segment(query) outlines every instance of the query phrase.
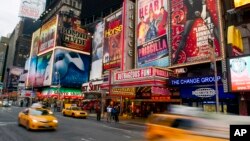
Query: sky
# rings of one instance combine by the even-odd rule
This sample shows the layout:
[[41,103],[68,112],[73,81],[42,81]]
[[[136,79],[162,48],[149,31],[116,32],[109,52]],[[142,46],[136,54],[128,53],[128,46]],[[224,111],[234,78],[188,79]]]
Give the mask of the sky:
[[19,8],[20,4],[20,0],[1,0],[0,9],[0,37],[3,36],[8,36],[6,35],[12,32],[19,21],[21,19],[18,16]]

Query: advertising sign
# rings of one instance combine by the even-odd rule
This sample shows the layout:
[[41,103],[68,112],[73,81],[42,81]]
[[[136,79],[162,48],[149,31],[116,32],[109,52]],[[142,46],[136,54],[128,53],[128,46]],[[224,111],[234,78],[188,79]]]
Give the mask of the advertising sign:
[[250,56],[244,56],[246,57],[242,57],[229,59],[230,73],[231,87],[231,91],[249,91],[250,89]]
[[103,73],[107,73],[109,69],[117,69],[121,67],[121,60],[122,38],[122,32],[123,28],[122,21],[122,10],[118,10],[118,11],[105,18],[104,35],[104,39],[103,58]]
[[35,86],[36,71],[37,60],[37,56],[34,56],[30,58],[30,61],[29,66],[27,79],[26,86],[28,87]]
[[46,0],[21,0],[21,2],[19,12],[19,17],[25,17],[34,19],[38,19],[44,10],[45,10]]
[[205,1],[199,0],[173,0],[171,7],[171,15],[172,19],[171,24],[172,55],[172,65],[185,65],[204,62],[209,60],[211,56],[211,51],[208,41],[209,37],[213,39],[215,51],[217,57],[221,57],[221,50],[219,42],[219,35],[220,31],[217,10],[217,0],[203,0]]
[[56,16],[54,17],[49,21],[42,26],[40,36],[40,42],[39,53],[40,53],[51,48],[55,46],[56,33],[57,23],[57,17],[59,16]]
[[240,30],[238,29],[234,26],[230,26],[228,27],[227,38],[227,44],[231,45],[230,48],[228,48],[230,51],[230,56],[238,56],[243,55],[243,42]]
[[105,23],[101,22],[96,25],[94,35],[93,33],[92,48],[92,62],[90,76],[90,80],[96,79],[100,79],[102,76],[102,65],[103,49],[103,42],[104,28],[104,24]]
[[169,50],[167,45],[167,41],[166,36],[162,36],[158,38],[150,42],[149,42],[137,47],[138,58],[137,63],[138,63],[138,67],[157,66],[168,66],[169,64],[168,58]]
[[167,0],[138,0],[137,11],[137,45],[137,66],[139,67],[156,66],[169,66],[169,51],[167,41],[167,31],[168,21],[167,23],[168,15],[168,7]]
[[70,51],[61,49],[56,49],[55,51],[54,60],[53,75],[52,84],[54,85],[58,85],[70,87],[78,87],[80,88],[83,83],[88,82],[89,78],[90,64],[90,56],[88,55],[82,54],[75,52]]
[[111,95],[114,94],[112,95],[126,96],[134,96],[135,98],[135,88],[112,88],[111,91]]
[[52,52],[50,52],[46,54],[38,57],[37,62],[36,77],[35,82],[35,86],[47,86],[51,84],[51,75],[52,59]]
[[38,50],[40,43],[40,27],[39,29],[35,31],[32,35],[32,40],[31,47],[30,56],[32,57],[37,55],[38,54]]
[[77,50],[85,52],[90,53],[91,43],[91,37],[85,29],[81,28],[81,23],[80,19],[71,15],[67,14],[60,14],[59,17],[58,29],[57,40],[57,46],[61,46]]

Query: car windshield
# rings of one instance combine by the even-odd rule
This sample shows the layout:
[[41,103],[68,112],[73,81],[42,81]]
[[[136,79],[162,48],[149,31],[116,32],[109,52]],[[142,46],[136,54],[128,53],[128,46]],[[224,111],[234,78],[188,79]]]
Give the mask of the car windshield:
[[30,115],[40,116],[41,115],[49,115],[49,112],[47,110],[39,109],[30,109]]
[[82,109],[78,107],[72,107],[72,110],[79,111]]

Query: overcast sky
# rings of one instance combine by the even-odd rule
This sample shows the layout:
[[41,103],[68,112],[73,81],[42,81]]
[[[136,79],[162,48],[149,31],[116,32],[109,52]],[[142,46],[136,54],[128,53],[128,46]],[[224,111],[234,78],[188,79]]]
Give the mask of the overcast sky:
[[8,33],[11,33],[14,29],[16,25],[19,21],[20,17],[19,19],[18,15],[20,3],[20,0],[1,0],[0,3],[0,36],[7,36]]

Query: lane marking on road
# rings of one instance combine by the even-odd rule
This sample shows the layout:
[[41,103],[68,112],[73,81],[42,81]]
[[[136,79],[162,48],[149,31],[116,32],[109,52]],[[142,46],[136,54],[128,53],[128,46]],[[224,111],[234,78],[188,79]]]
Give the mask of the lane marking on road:
[[127,138],[131,138],[131,136],[126,135],[122,135]]
[[96,139],[92,138],[87,138],[90,140],[94,141]]
[[103,125],[103,127],[104,127],[117,130],[124,131],[130,133],[132,133],[132,131],[124,129],[122,129],[114,127]]
[[90,140],[82,138],[80,139],[83,141],[90,141]]

